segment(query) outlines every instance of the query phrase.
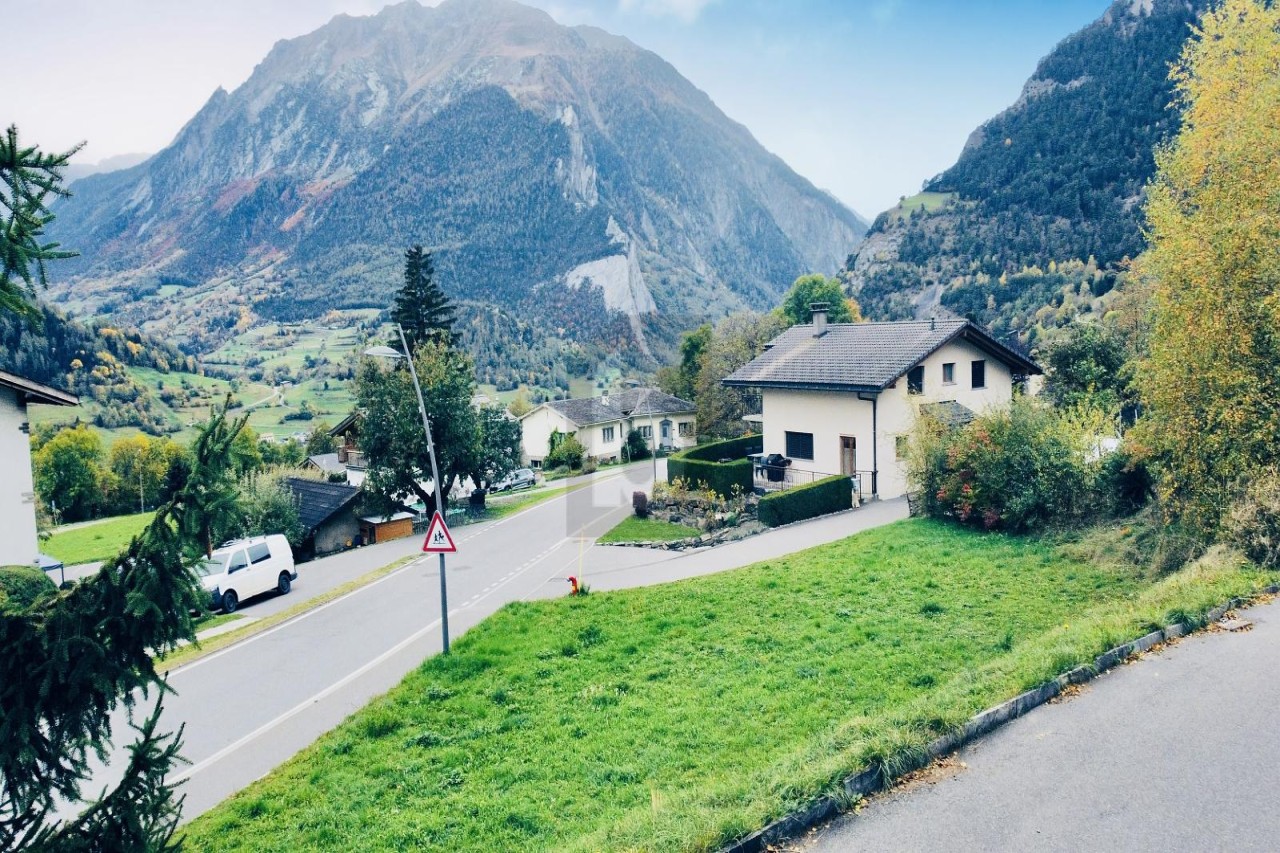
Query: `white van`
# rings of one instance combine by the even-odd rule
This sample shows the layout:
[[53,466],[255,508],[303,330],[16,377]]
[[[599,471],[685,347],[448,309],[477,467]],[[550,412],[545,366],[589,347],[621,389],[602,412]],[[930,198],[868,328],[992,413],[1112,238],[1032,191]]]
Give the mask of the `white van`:
[[221,608],[225,613],[234,613],[241,601],[262,593],[275,590],[281,594],[287,594],[298,577],[292,552],[285,535],[274,534],[229,542],[217,549],[210,558],[197,565],[196,569],[204,589],[211,594],[211,609]]

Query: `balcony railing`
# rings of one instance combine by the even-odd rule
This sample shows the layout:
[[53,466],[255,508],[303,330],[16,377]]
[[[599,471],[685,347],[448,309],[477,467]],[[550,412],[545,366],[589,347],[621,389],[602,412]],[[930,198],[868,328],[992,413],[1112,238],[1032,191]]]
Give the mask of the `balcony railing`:
[[[769,466],[757,463],[754,467],[753,479],[755,488],[766,492],[784,490],[806,485],[836,475],[831,473],[800,469],[790,466]],[[859,496],[859,502],[871,499],[872,471],[858,471],[851,475],[853,486]]]

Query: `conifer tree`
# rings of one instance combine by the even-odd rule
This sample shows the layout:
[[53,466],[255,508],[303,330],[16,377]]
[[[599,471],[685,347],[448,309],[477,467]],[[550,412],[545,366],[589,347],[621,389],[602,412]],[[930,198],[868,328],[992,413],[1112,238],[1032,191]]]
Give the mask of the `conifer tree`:
[[[178,759],[182,733],[162,734],[158,729],[163,694],[169,689],[154,667],[153,654],[164,655],[195,635],[191,614],[207,601],[192,568],[202,557],[206,528],[222,498],[220,490],[231,464],[231,445],[242,421],[228,422],[224,410],[205,427],[195,445],[189,478],[140,535],[97,573],[66,590],[46,594],[27,605],[0,604],[0,734],[0,850],[168,850],[182,804],[166,780]],[[135,729],[138,738],[130,745],[121,783],[72,821],[59,823],[50,816],[57,802],[78,803],[89,776],[88,755],[104,755],[111,744],[110,714],[122,703],[132,715],[138,691],[145,697],[153,688],[159,694],[153,711]]]
[[0,310],[12,312],[37,325],[42,321],[41,314],[32,304],[37,285],[46,285],[45,261],[73,257],[77,253],[60,250],[57,242],[41,242],[44,229],[55,218],[46,205],[52,198],[69,196],[69,192],[62,186],[62,171],[83,143],[61,154],[44,153],[34,146],[23,148],[19,142],[17,126],[11,125],[0,139]]
[[431,254],[416,244],[405,252],[404,283],[396,296],[391,316],[403,329],[410,348],[414,350],[425,341],[439,338],[453,344],[453,327],[456,310],[435,279]]

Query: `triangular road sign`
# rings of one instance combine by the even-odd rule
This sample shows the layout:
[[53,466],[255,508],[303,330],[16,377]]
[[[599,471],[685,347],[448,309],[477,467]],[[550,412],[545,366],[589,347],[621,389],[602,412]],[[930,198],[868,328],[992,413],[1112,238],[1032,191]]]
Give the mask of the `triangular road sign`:
[[428,529],[423,547],[423,552],[434,553],[455,553],[457,549],[442,515],[437,511],[434,515]]

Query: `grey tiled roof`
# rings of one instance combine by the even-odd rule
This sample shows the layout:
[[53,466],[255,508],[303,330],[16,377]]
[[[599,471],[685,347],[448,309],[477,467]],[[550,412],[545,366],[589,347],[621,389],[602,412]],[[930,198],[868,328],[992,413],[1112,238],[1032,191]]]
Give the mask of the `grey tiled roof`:
[[814,338],[814,327],[808,324],[794,326],[773,340],[765,352],[723,380],[727,386],[790,387],[815,390],[880,390],[890,385],[911,368],[943,345],[956,338],[962,338],[1009,364],[1014,373],[1041,373],[1040,368],[1024,356],[997,341],[973,323],[960,318],[879,323],[829,324],[824,335]]
[[346,466],[340,461],[339,454],[335,453],[316,454],[308,457],[308,461],[318,469],[327,473],[340,473],[345,472]]
[[310,534],[339,512],[350,508],[359,494],[359,488],[343,484],[321,482],[299,478],[288,478],[286,484],[298,500],[299,517],[303,526]]
[[548,401],[546,405],[562,414],[577,425],[582,426],[621,420],[630,417],[651,415],[655,416],[690,413],[696,411],[693,403],[655,389],[639,388],[608,395],[607,400],[603,397],[567,400]]

